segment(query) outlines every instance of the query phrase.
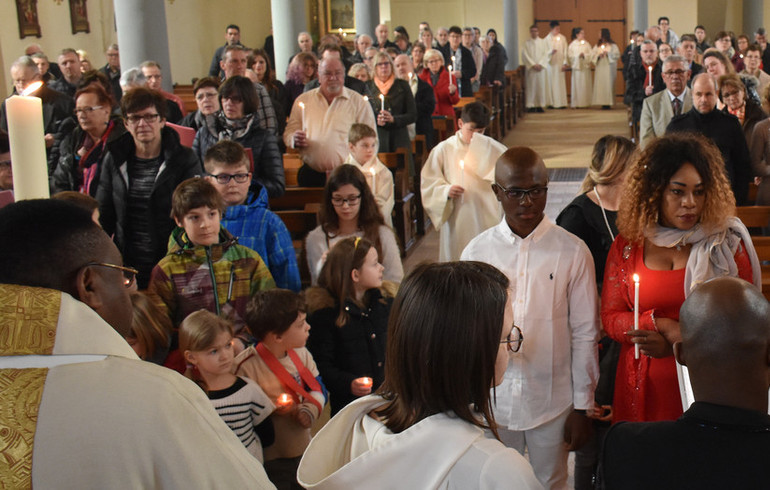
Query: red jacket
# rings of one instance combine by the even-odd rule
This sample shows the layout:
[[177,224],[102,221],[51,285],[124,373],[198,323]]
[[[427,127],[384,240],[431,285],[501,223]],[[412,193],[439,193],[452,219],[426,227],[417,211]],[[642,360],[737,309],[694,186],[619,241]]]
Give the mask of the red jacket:
[[[432,84],[430,69],[424,68],[418,76],[432,87],[435,95],[436,103],[433,115],[443,115],[453,120],[455,119],[455,114],[453,105],[458,103],[460,99],[459,91],[455,90],[454,94],[450,95],[449,90],[449,73],[447,69],[442,66],[438,82],[435,86]],[[456,81],[453,73],[453,84],[456,88]]]

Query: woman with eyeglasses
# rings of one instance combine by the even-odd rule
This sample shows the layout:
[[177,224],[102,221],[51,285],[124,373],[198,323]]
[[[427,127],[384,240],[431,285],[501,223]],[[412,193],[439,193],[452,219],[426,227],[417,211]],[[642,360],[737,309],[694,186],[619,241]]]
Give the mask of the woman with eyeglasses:
[[394,152],[399,148],[405,148],[411,156],[411,141],[408,133],[407,126],[416,121],[417,113],[415,100],[408,82],[396,77],[393,61],[388,53],[380,51],[374,56],[373,63],[374,67],[372,79],[366,83],[370,94],[369,102],[373,109],[376,119],[379,144],[379,152]]
[[177,131],[165,126],[167,110],[166,99],[159,92],[143,87],[136,87],[125,92],[121,101],[121,109],[128,132],[108,145],[108,153],[104,158],[96,197],[100,204],[100,221],[106,233],[113,238],[127,265],[138,269],[137,281],[139,289],[146,289],[154,265],[167,254],[169,235],[176,225],[170,215],[172,194],[177,185],[184,180],[202,174],[203,169],[200,161],[191,149],[182,146]]
[[102,163],[107,152],[107,146],[127,132],[121,119],[111,117],[113,100],[111,94],[98,84],[92,84],[78,91],[75,95],[75,116],[78,124],[73,131],[65,136],[59,145],[59,157],[51,179],[54,192],[69,191],[78,191],[92,196],[96,195]]
[[311,279],[311,284],[315,285],[329,250],[340,240],[350,237],[358,237],[365,238],[372,243],[384,268],[383,279],[400,284],[403,277],[403,267],[401,262],[400,249],[392,229],[386,225],[365,177],[357,167],[352,165],[341,165],[332,171],[325,186],[323,199],[318,215],[319,226],[309,233],[304,243]]
[[251,153],[253,168],[253,182],[258,183],[266,189],[269,197],[278,197],[284,194],[285,186],[285,178],[282,157],[279,150],[276,137],[266,130],[260,128],[256,115],[259,99],[253,84],[248,78],[236,75],[227,79],[219,88],[219,98],[221,110],[206,117],[206,124],[197,131],[193,145],[193,150],[203,162],[206,151],[218,141],[227,140],[238,142]]
[[[755,125],[769,116],[763,111],[761,106],[747,96],[747,90],[745,84],[737,74],[721,75],[718,79],[719,93],[720,97],[724,104],[723,112],[734,115],[740,122],[749,148],[751,148],[751,139]],[[753,86],[756,88],[756,83],[752,81]]]
[[[744,225],[735,217],[735,200],[719,149],[709,139],[694,133],[669,135],[656,139],[645,149],[627,177],[625,193],[620,205],[617,222],[619,233],[610,250],[605,268],[601,305],[602,326],[610,337],[621,344],[613,404],[613,422],[675,420],[683,414],[678,368],[673,356],[673,344],[680,340],[679,310],[686,297],[700,283],[719,276],[739,277],[761,287],[761,270],[751,239]],[[635,328],[635,290],[638,281],[638,328]]]
[[448,71],[444,66],[444,57],[442,53],[435,49],[429,49],[423,57],[425,68],[419,73],[419,77],[433,88],[436,103],[433,116],[444,116],[453,121],[455,120],[454,104],[458,103],[460,99],[460,95],[457,89],[457,82],[456,77],[453,73],[450,83],[450,75]]
[[453,488],[472,489],[491,488],[542,489],[530,465],[522,455],[500,442],[493,410],[495,387],[501,383],[510,358],[520,344],[515,332],[507,277],[493,266],[477,262],[449,262],[419,265],[403,282],[391,309],[385,358],[385,381],[376,393],[353,401],[324,426],[312,440],[301,461],[297,474],[299,484],[308,489],[358,488],[383,489],[398,486],[409,488]]
[[194,96],[198,110],[188,113],[179,123],[179,125],[191,128],[196,131],[206,124],[205,117],[214,114],[221,109],[218,97],[218,89],[220,85],[219,79],[215,77],[205,77],[197,80],[193,87]]

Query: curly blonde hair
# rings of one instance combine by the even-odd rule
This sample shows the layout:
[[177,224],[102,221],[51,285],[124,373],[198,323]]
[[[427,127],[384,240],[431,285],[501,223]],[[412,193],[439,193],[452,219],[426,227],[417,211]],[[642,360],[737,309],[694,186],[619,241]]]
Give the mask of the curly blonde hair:
[[692,133],[671,134],[657,139],[642,152],[638,161],[632,168],[626,182],[626,186],[618,214],[617,223],[620,233],[629,241],[637,243],[644,241],[644,232],[658,224],[663,193],[673,175],[687,162],[693,165],[703,181],[705,194],[705,202],[699,222],[705,226],[718,229],[725,226],[728,218],[735,215],[735,199],[724,166],[724,161],[717,146],[702,135]]

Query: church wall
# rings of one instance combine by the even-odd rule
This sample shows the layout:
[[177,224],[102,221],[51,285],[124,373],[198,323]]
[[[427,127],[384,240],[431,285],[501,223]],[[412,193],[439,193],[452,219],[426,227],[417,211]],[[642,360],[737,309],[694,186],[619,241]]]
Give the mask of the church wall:
[[657,24],[658,17],[665,16],[670,19],[670,28],[678,35],[694,32],[694,27],[698,24],[699,0],[679,0],[675,3],[668,0],[648,0],[648,21],[649,25]]

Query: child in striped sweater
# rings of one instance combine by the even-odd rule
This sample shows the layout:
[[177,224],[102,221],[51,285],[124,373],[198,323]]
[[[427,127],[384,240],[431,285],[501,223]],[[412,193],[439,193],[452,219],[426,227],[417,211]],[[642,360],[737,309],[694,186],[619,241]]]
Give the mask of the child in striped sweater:
[[180,349],[188,365],[186,375],[198,383],[206,392],[218,414],[239,438],[252,455],[262,463],[263,459],[262,447],[272,445],[274,438],[273,426],[269,416],[276,407],[256,382],[249,379],[232,374],[234,357],[233,342],[233,329],[229,322],[206,310],[199,310],[189,315],[180,325],[179,336]]

